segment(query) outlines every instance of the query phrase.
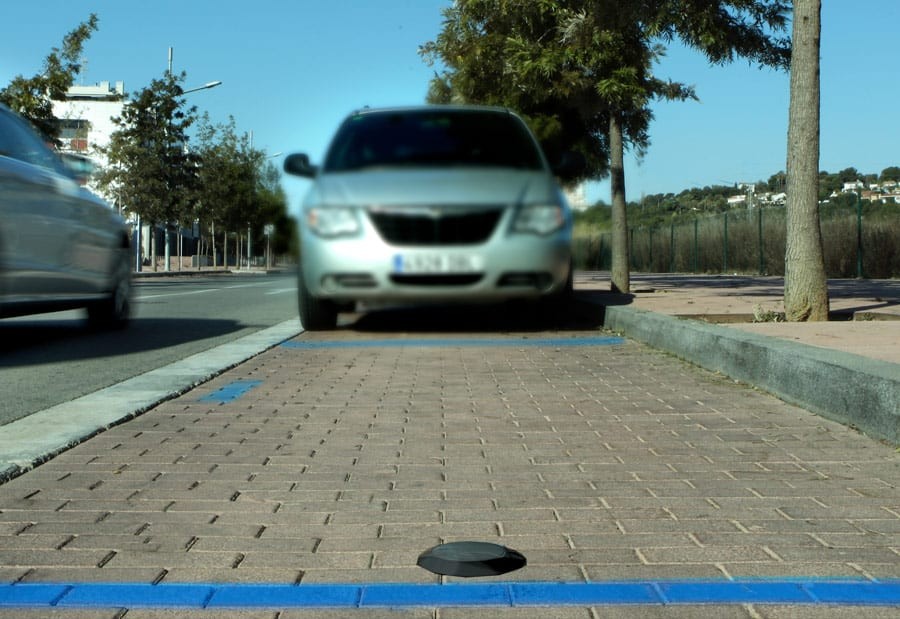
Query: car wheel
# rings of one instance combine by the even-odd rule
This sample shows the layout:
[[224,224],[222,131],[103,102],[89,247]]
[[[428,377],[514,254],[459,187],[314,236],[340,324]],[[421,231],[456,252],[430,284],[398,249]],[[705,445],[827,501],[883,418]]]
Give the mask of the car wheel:
[[125,328],[129,320],[131,309],[131,274],[129,260],[122,260],[118,265],[112,278],[113,284],[111,290],[104,299],[88,306],[88,318],[90,325],[94,328],[106,330]]
[[299,314],[301,325],[306,331],[318,331],[334,329],[337,324],[337,318],[338,312],[337,307],[333,302],[312,296],[306,286],[301,272],[298,277],[298,298]]
[[564,287],[558,291],[548,296],[541,299],[539,305],[539,313],[543,319],[558,320],[567,316],[571,309],[574,298],[574,269],[570,264],[569,272]]

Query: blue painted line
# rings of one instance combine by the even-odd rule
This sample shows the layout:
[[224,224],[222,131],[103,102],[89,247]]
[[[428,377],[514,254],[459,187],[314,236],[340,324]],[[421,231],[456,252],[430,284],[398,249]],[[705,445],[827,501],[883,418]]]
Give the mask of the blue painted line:
[[586,338],[545,338],[523,339],[501,338],[427,338],[330,341],[311,341],[305,340],[284,342],[281,347],[296,349],[337,349],[360,348],[385,348],[408,347],[413,348],[438,347],[572,347],[622,345],[625,340],[619,337],[588,337]]
[[550,583],[518,583],[512,587],[513,603],[517,606],[542,606],[551,605],[555,606],[624,605],[659,605],[662,601],[651,583],[637,582],[562,583],[554,582]]
[[855,604],[854,600],[862,598],[870,601],[871,605],[892,605],[900,607],[900,581],[893,582],[893,586],[882,587],[875,583],[865,581],[861,582],[826,583],[814,582],[808,585],[811,594],[817,601],[827,604],[846,605]]
[[659,584],[664,601],[671,604],[738,604],[742,603],[777,604],[808,604],[814,601],[807,589],[808,583],[798,582],[769,582],[765,581],[745,582],[725,582],[710,583],[676,582]]
[[369,585],[365,587],[361,600],[361,607],[389,607],[393,608],[412,607],[460,607],[467,606],[490,607],[512,607],[510,585],[501,583],[489,583],[491,584],[409,585]]
[[165,608],[169,609],[364,608],[465,607],[556,607],[560,606],[742,604],[879,606],[900,607],[900,580],[877,581],[798,579],[772,580],[760,579],[735,581],[684,580],[601,582],[508,582],[443,584],[303,584],[297,585],[210,583],[200,584],[178,583],[164,584],[118,583],[29,583],[0,585],[0,608]]
[[53,606],[71,589],[71,585],[59,584],[19,584],[15,585],[0,585],[0,607],[46,607]]
[[262,384],[262,380],[240,380],[231,383],[219,389],[200,398],[198,402],[214,402],[224,404],[236,400],[254,388]]
[[203,608],[216,589],[211,585],[177,584],[158,585],[134,583],[97,583],[95,584],[73,584],[71,588],[55,606],[62,607],[115,607],[126,606],[150,608]]
[[[353,608],[358,607],[363,590],[363,586],[342,584],[302,585],[274,585],[237,584],[220,586],[210,598],[207,608],[214,608]],[[248,600],[253,602],[248,605]]]

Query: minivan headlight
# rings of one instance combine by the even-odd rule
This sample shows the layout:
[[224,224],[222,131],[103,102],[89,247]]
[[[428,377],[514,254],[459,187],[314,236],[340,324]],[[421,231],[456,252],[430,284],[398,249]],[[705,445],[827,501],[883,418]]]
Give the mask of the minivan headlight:
[[359,221],[354,209],[341,207],[318,207],[308,209],[305,216],[306,222],[310,229],[319,236],[328,237],[350,236],[356,234],[360,228]]
[[562,228],[566,224],[562,206],[549,204],[545,205],[540,204],[521,207],[513,223],[513,231],[518,232],[542,235],[550,234]]

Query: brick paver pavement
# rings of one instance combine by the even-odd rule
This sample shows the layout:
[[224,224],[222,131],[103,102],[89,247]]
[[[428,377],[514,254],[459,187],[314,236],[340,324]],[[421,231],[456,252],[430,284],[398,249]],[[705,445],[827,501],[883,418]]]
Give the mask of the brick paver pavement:
[[[528,567],[495,579],[570,582],[683,578],[802,577],[899,578],[900,570],[900,459],[895,449],[733,381],[715,376],[630,341],[612,345],[570,346],[563,341],[532,346],[534,339],[549,337],[578,340],[599,335],[596,331],[465,336],[465,345],[349,345],[400,336],[342,331],[329,334],[303,334],[289,346],[278,346],[201,387],[91,439],[0,488],[0,582],[438,583],[462,580],[437,576],[415,566],[419,553],[435,544],[460,540],[494,541],[526,554]],[[644,608],[640,616],[689,617],[698,611],[720,617],[841,616],[842,608],[740,606]],[[482,616],[560,618],[628,615],[629,607],[488,610]],[[200,398],[236,380],[261,380],[261,384],[233,402],[199,402]],[[209,613],[111,609],[108,613],[70,611],[64,616],[119,617],[205,616]],[[242,617],[339,617],[340,610],[253,611],[234,613]],[[473,617],[474,609],[410,609],[408,617]],[[15,609],[0,616],[47,617],[47,611]],[[853,609],[862,616],[890,616],[884,607]],[[388,617],[388,610],[359,611],[353,617]],[[322,342],[323,348],[296,348],[296,344]]]

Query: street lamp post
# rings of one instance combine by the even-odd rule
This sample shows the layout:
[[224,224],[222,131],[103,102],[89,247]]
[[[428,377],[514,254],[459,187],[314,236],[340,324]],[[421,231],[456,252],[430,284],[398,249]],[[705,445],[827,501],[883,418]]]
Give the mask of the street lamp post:
[[[167,272],[171,271],[171,267],[170,232],[168,222],[165,228],[165,271]],[[222,81],[217,80],[208,82],[200,86],[181,91],[181,96],[202,90],[214,88],[222,84]],[[179,249],[179,270],[181,270],[181,266],[180,262],[181,258],[181,252]],[[181,233],[179,228],[179,241],[181,238]]]

